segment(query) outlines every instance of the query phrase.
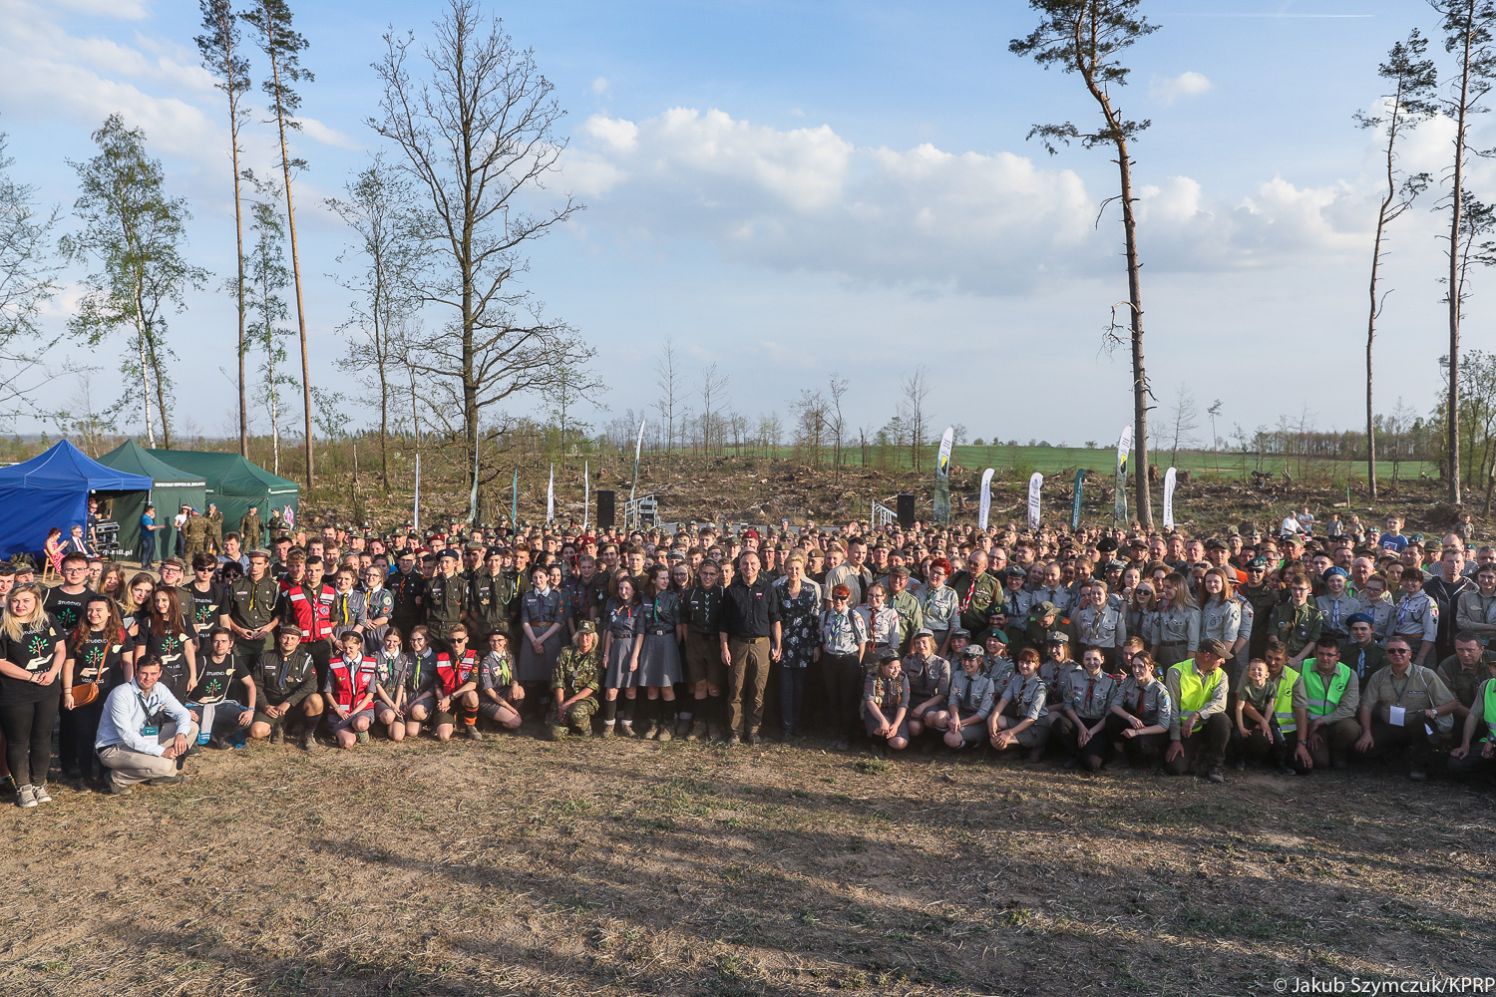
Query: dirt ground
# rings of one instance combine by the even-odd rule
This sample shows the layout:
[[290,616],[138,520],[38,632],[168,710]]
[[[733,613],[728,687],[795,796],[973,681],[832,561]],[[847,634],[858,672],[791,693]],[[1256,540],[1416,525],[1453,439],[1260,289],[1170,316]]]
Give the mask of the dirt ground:
[[0,879],[12,884],[0,914],[0,994],[969,994],[1269,994],[1274,977],[1335,975],[1402,979],[1489,972],[1496,919],[1496,807],[1490,790],[1438,781],[1419,787],[1392,773],[1330,773],[1301,778],[1231,773],[1226,787],[1121,769],[1093,777],[1042,766],[917,754],[888,760],[806,744],[750,748],[592,740],[541,741],[528,732],[480,743],[374,743],[348,752],[263,745],[196,758],[189,783],[116,798],[58,788],[51,806],[0,814]]

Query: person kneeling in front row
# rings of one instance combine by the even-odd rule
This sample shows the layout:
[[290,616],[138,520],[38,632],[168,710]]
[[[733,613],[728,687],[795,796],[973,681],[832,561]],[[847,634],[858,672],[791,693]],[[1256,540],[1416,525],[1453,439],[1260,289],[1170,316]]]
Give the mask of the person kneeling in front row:
[[162,670],[159,658],[149,657],[136,666],[133,680],[112,690],[106,701],[95,744],[100,763],[110,771],[111,792],[122,795],[130,792],[134,784],[145,781],[153,785],[174,782],[179,778],[180,764],[197,735],[198,728],[190,713],[159,681]]

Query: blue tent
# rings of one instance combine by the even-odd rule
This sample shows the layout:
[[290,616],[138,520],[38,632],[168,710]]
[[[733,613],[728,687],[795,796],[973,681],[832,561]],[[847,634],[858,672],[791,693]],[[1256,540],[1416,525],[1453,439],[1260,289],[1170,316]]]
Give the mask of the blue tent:
[[0,556],[42,551],[49,528],[56,526],[66,535],[72,525],[85,523],[88,495],[96,493],[106,497],[112,494],[149,492],[152,483],[150,477],[116,470],[92,459],[65,440],[30,460],[0,469]]

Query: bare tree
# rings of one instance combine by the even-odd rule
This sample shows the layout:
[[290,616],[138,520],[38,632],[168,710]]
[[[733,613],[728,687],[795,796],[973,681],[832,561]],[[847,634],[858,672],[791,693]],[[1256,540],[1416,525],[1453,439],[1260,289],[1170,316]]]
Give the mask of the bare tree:
[[43,358],[58,337],[45,333],[38,321],[43,307],[57,292],[58,265],[52,254],[52,234],[59,216],[58,209],[39,209],[35,202],[36,192],[32,186],[16,183],[9,174],[14,160],[8,155],[6,134],[0,132],[0,420],[9,420],[21,407],[11,403],[23,400],[36,385],[31,382],[34,370],[38,379],[46,373],[38,370]]
[[676,400],[679,390],[679,374],[676,354],[672,338],[667,337],[656,362],[657,383],[661,396],[655,407],[661,415],[660,425],[664,433],[664,445],[667,453],[674,448],[676,423],[675,412]]
[[1187,446],[1192,442],[1194,432],[1198,427],[1198,410],[1194,399],[1186,387],[1182,386],[1175,396],[1170,413],[1170,421],[1172,432],[1171,462],[1177,465],[1179,448]]
[[819,468],[827,423],[827,407],[825,399],[818,391],[803,389],[794,407],[797,418],[797,441],[804,450],[809,462],[813,468]]
[[848,389],[848,380],[833,375],[828,381],[828,392],[830,399],[831,431],[833,435],[833,464],[836,476],[839,481],[842,463],[842,453],[846,432],[842,403]]
[[273,180],[260,181],[251,171],[245,177],[256,191],[257,199],[251,202],[251,229],[253,241],[248,260],[246,302],[250,339],[261,351],[259,399],[264,406],[269,419],[272,450],[272,472],[281,474],[281,443],[283,419],[283,388],[296,382],[285,372],[288,359],[285,343],[291,332],[284,324],[290,314],[282,293],[291,283],[291,276],[283,261],[284,226],[275,205],[280,197],[280,190]]
[[899,411],[907,434],[911,455],[911,466],[918,471],[920,464],[920,449],[928,435],[926,403],[930,390],[927,372],[923,365],[918,365],[901,384],[902,398]]
[[1461,284],[1460,261],[1464,232],[1465,165],[1468,155],[1485,153],[1471,148],[1469,138],[1470,118],[1489,109],[1480,105],[1496,78],[1496,53],[1492,46],[1496,17],[1496,0],[1431,0],[1431,5],[1442,18],[1446,51],[1456,56],[1460,68],[1440,109],[1456,123],[1449,197],[1450,219],[1447,242],[1448,325],[1449,331],[1447,450],[1448,500],[1456,504],[1461,501],[1461,463],[1459,425],[1460,412],[1459,391],[1461,295],[1455,292]]
[[380,154],[371,163],[346,185],[347,200],[327,199],[327,205],[354,231],[357,240],[338,257],[340,263],[355,255],[361,262],[361,269],[341,283],[356,295],[350,303],[350,318],[339,327],[340,331],[356,330],[362,335],[349,341],[347,353],[338,362],[343,369],[369,375],[380,402],[379,433],[381,484],[387,493],[390,487],[388,457],[391,387],[393,373],[392,330],[400,327],[419,305],[419,285],[430,256],[428,243],[423,238],[423,218],[411,209],[416,193],[407,176],[387,165]]
[[782,422],[778,414],[772,412],[760,417],[758,422],[757,431],[759,445],[766,457],[776,456],[778,450],[782,443],[783,433],[783,427]]
[[[425,300],[451,312],[451,320],[407,354],[412,367],[430,380],[429,414],[464,439],[470,489],[480,485],[477,449],[483,412],[517,393],[553,389],[565,368],[584,365],[594,352],[563,323],[544,319],[542,306],[518,282],[528,263],[523,251],[580,208],[570,197],[557,207],[535,198],[566,144],[554,132],[563,112],[528,50],[517,50],[497,19],[486,22],[473,0],[449,0],[448,10],[435,27],[434,44],[421,52],[430,78],[418,82],[410,75],[414,36],[385,35],[386,52],[375,68],[382,84],[381,117],[370,124],[402,149],[405,169],[430,200],[435,229],[429,234],[443,263]],[[541,204],[533,213],[521,205]]]
[[286,208],[300,346],[304,417],[304,453],[307,489],[311,490],[315,485],[313,424],[314,410],[310,380],[308,335],[304,304],[292,180],[293,170],[306,169],[306,160],[290,156],[287,132],[301,129],[301,123],[295,116],[302,100],[291,84],[314,81],[313,73],[299,64],[301,54],[308,46],[306,39],[292,27],[292,12],[285,0],[253,0],[253,7],[239,15],[257,31],[261,49],[268,58],[271,74],[263,83],[263,89],[270,100],[278,130],[280,159]]
[[705,369],[698,386],[701,398],[701,432],[703,453],[709,455],[712,450],[714,420],[717,414],[716,406],[720,400],[720,396],[726,389],[729,380],[725,373],[720,372],[716,362],[712,362]]
[[[1140,0],[1030,0],[1030,7],[1041,15],[1041,24],[1026,37],[1010,41],[1009,50],[1015,55],[1031,57],[1046,69],[1054,66],[1079,75],[1103,118],[1097,129],[1084,131],[1071,122],[1035,124],[1028,135],[1039,137],[1052,155],[1058,146],[1078,139],[1084,148],[1109,147],[1115,152],[1120,190],[1115,198],[1121,205],[1129,290],[1130,341],[1133,377],[1136,505],[1142,526],[1152,527],[1147,424],[1151,387],[1146,374],[1144,352],[1144,312],[1142,303],[1130,142],[1149,126],[1149,120],[1128,120],[1113,99],[1111,88],[1125,86],[1130,69],[1119,61],[1123,51],[1158,28],[1139,13]],[[1115,307],[1107,335],[1110,342],[1121,344],[1123,328],[1115,319]]]
[[195,38],[204,66],[214,78],[216,87],[224,92],[227,97],[236,240],[237,277],[234,286],[238,319],[237,357],[238,361],[238,417],[239,449],[241,456],[248,456],[248,419],[246,369],[248,349],[246,307],[246,282],[240,166],[240,129],[249,114],[239,101],[250,88],[248,60],[241,54],[239,25],[230,0],[199,0],[203,33]]
[[1374,237],[1370,277],[1366,349],[1367,387],[1366,391],[1367,467],[1370,497],[1377,499],[1376,447],[1374,423],[1373,384],[1374,379],[1373,350],[1377,322],[1387,294],[1379,291],[1380,265],[1385,252],[1384,241],[1387,226],[1407,210],[1433,179],[1428,173],[1405,174],[1397,169],[1397,142],[1400,137],[1437,112],[1435,97],[1437,77],[1433,60],[1426,58],[1427,40],[1414,28],[1406,41],[1396,42],[1377,72],[1390,86],[1390,91],[1382,96],[1383,112],[1376,115],[1356,114],[1355,118],[1361,129],[1385,129],[1386,140],[1384,150],[1386,188],[1380,202]]

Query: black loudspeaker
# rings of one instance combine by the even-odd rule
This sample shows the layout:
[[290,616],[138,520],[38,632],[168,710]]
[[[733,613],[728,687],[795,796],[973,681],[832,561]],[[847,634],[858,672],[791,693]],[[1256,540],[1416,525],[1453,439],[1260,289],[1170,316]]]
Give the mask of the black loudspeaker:
[[612,529],[615,525],[616,515],[615,492],[611,490],[598,490],[597,495],[597,525],[599,529]]
[[915,519],[915,495],[907,493],[902,493],[897,496],[896,508],[898,521],[901,527],[907,529],[913,526]]

